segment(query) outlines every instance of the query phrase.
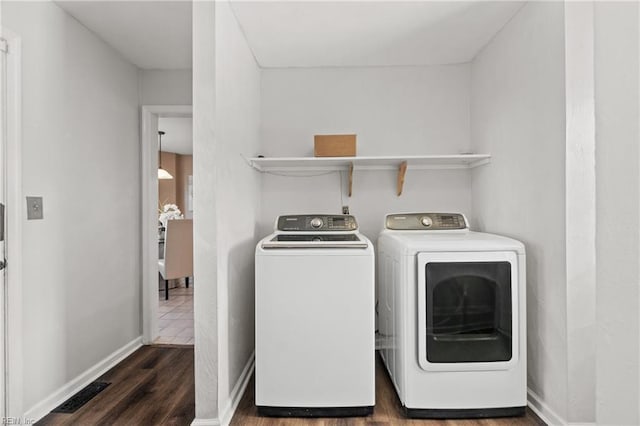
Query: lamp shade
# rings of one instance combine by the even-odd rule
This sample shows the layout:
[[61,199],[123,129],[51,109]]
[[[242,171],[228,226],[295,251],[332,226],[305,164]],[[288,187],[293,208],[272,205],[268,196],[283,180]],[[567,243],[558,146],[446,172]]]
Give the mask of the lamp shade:
[[162,150],[161,142],[162,140],[162,135],[166,134],[165,133],[164,131],[158,131],[159,139],[159,160],[158,175],[158,179],[173,179],[173,177],[169,172],[162,168],[161,164]]
[[173,176],[163,168],[159,168],[158,171],[158,179],[173,179]]

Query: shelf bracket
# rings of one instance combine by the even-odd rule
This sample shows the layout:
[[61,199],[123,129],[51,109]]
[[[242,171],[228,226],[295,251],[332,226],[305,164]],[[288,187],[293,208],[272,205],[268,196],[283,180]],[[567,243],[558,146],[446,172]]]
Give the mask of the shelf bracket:
[[354,166],[353,162],[350,162],[349,169],[349,179],[348,196],[350,197],[352,196],[353,176]]
[[403,189],[407,167],[407,162],[403,161],[400,165],[398,169],[397,184],[397,195],[399,196],[403,193]]

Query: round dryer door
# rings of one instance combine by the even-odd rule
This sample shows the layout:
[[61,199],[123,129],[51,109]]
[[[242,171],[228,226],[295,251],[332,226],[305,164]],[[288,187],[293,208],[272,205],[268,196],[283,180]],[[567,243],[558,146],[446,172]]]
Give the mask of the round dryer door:
[[419,315],[419,363],[424,370],[485,370],[510,368],[518,359],[517,255],[512,252],[497,252],[459,253],[422,253],[418,255],[419,281],[418,307]]

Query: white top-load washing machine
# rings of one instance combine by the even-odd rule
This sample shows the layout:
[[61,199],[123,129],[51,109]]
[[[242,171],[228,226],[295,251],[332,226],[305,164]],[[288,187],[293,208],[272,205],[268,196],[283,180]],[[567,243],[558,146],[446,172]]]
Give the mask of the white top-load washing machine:
[[278,217],[274,233],[261,240],[256,247],[256,296],[255,300],[256,342],[255,401],[259,414],[271,416],[351,416],[372,414],[375,401],[375,312],[374,252],[371,242],[359,232],[355,218],[348,215],[291,215]]
[[389,214],[378,240],[379,332],[387,343],[381,350],[381,354],[408,417],[446,418],[516,416],[524,414],[526,405],[526,312],[525,249],[521,242],[501,236],[469,231],[465,217],[460,214],[433,213]]

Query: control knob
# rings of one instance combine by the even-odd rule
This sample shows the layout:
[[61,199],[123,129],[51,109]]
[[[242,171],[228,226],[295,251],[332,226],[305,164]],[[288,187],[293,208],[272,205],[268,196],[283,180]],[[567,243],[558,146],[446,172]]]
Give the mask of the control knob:
[[315,218],[314,218],[310,221],[310,225],[314,228],[317,228],[315,229],[322,227],[323,223],[322,219],[317,217]]
[[426,227],[431,227],[433,223],[432,219],[430,217],[426,216],[425,216],[420,219],[421,224]]

